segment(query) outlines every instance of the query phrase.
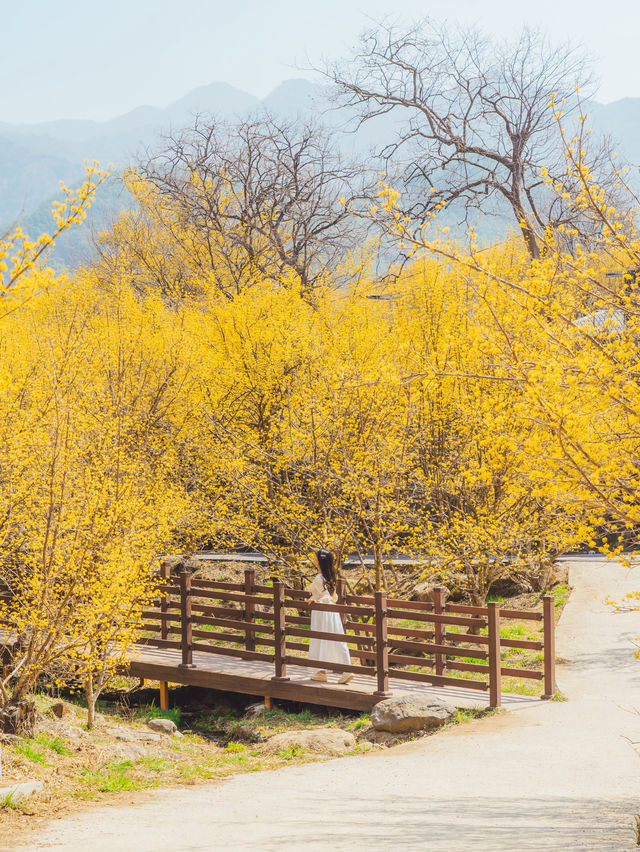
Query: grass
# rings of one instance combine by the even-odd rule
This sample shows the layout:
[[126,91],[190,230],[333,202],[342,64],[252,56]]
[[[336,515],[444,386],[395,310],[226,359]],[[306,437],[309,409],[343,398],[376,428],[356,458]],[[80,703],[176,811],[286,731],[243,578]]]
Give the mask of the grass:
[[51,765],[47,762],[45,753],[40,745],[25,739],[25,741],[17,743],[13,746],[15,752],[27,758],[31,762],[45,767]]
[[33,815],[34,811],[29,807],[27,798],[22,795],[14,793],[9,793],[4,795],[0,796],[0,813],[4,810],[8,811],[12,810],[24,815]]
[[144,708],[137,709],[133,714],[133,719],[137,721],[142,721],[147,722],[151,719],[156,718],[166,718],[172,720],[178,728],[181,723],[181,714],[179,708],[170,708],[164,711],[156,705],[153,699],[151,704]]
[[35,739],[35,743],[51,750],[60,755],[71,755],[72,753],[67,747],[59,736],[48,737],[46,734],[40,734]]
[[300,756],[303,752],[303,746],[299,745],[293,745],[287,748],[278,751],[276,754],[279,757],[286,760],[292,760]]

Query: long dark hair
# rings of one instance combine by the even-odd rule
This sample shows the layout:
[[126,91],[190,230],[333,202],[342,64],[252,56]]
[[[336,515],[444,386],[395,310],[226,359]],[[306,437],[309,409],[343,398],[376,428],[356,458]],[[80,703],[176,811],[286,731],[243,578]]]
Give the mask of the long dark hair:
[[332,594],[336,591],[337,575],[333,553],[325,549],[319,549],[316,554],[318,565],[324,581],[325,588]]

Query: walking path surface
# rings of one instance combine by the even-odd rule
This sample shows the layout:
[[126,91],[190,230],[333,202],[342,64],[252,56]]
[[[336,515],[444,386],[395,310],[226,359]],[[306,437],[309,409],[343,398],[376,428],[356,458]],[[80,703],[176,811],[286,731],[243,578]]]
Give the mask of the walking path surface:
[[640,662],[633,657],[633,639],[640,634],[640,613],[616,613],[602,602],[607,594],[618,600],[628,591],[640,588],[640,567],[631,570],[598,558],[570,559],[570,581],[575,589],[560,621],[557,644],[559,685],[569,701],[541,703],[453,728],[433,737],[380,752],[270,772],[239,776],[221,784],[159,792],[152,800],[136,806],[101,808],[52,822],[48,830],[14,852],[75,851],[197,852],[259,848],[262,852],[336,850],[439,850],[451,852],[473,849],[489,852],[531,850],[636,850],[635,817],[640,811],[640,758],[629,741],[640,741]]

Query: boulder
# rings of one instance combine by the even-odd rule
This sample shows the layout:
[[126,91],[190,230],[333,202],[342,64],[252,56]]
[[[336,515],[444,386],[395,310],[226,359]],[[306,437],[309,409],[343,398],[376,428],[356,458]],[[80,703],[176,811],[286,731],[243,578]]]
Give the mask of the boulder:
[[68,712],[65,704],[61,701],[55,703],[51,705],[51,712],[58,718],[62,718],[65,713]]
[[433,730],[443,725],[450,720],[455,713],[455,708],[435,697],[406,695],[387,699],[376,704],[371,713],[371,722],[374,728],[379,731],[385,731],[396,734],[414,731]]
[[27,781],[11,784],[10,786],[0,787],[0,798],[12,797],[16,800],[22,798],[26,798],[38,792],[42,791],[43,787],[43,782],[37,781]]
[[433,602],[434,598],[434,589],[439,586],[443,588],[444,592],[443,598],[445,602],[449,595],[448,589],[440,582],[432,581],[423,581],[415,586],[411,598],[413,600],[423,602]]
[[260,742],[265,740],[265,736],[258,731],[250,724],[235,724],[229,731],[229,736],[232,741],[239,741],[253,743]]
[[167,734],[174,734],[178,728],[171,719],[163,718],[151,718],[147,724],[150,729],[156,732]]
[[275,735],[269,739],[264,748],[265,753],[271,754],[297,747],[306,751],[320,753],[341,754],[357,745],[353,734],[338,728],[321,728],[310,730],[291,731]]

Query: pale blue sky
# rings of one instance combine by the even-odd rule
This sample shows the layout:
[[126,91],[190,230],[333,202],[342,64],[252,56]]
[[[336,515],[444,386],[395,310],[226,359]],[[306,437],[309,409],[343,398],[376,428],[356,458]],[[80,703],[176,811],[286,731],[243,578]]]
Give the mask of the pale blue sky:
[[487,31],[508,35],[523,24],[541,25],[563,42],[567,37],[585,44],[597,58],[602,84],[599,99],[606,102],[628,96],[640,97],[640,63],[638,59],[640,28],[640,0],[582,0],[539,0],[526,4],[518,0],[402,0],[396,5],[388,0],[143,0],[0,0],[0,31],[2,35],[0,121],[34,122],[58,118],[107,119],[142,104],[165,106],[197,86],[221,80],[263,97],[284,79],[305,75],[295,68],[308,62],[346,54],[367,21],[367,15],[376,19],[389,15],[408,21],[428,15],[484,25]]

